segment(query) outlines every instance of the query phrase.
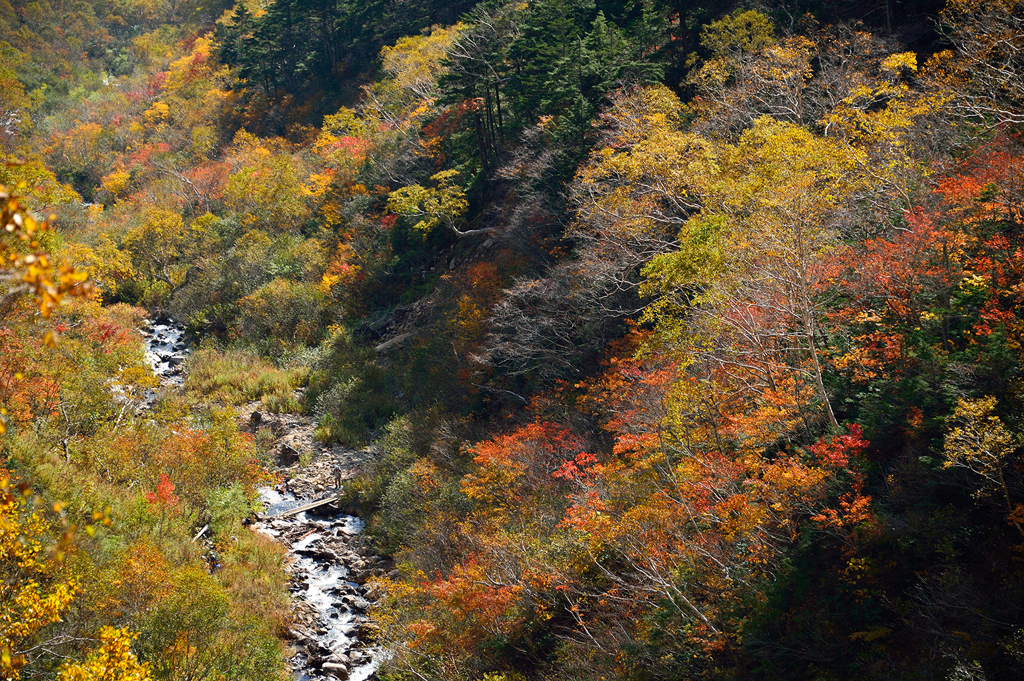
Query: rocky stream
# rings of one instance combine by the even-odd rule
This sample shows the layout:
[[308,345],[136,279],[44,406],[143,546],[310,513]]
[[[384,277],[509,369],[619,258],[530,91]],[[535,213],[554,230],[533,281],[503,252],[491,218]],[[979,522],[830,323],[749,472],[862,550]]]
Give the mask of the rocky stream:
[[[371,645],[366,612],[373,599],[369,579],[386,574],[390,565],[369,551],[362,536],[363,521],[330,502],[336,495],[338,483],[352,476],[368,452],[322,445],[313,438],[314,425],[307,416],[288,414],[270,414],[260,411],[259,402],[240,407],[240,428],[271,442],[270,453],[277,459],[280,484],[259,490],[265,510],[257,514],[248,529],[269,535],[288,547],[290,586],[295,617],[290,632],[290,663],[294,677],[300,681],[314,681],[333,678],[345,681],[374,681],[379,663],[379,652]],[[184,382],[184,364],[190,351],[184,325],[167,318],[153,319],[142,331],[147,343],[147,359],[161,382],[161,390],[180,389]],[[159,395],[158,389],[146,394],[144,409],[152,405]],[[303,511],[296,510],[316,502],[328,502]]]

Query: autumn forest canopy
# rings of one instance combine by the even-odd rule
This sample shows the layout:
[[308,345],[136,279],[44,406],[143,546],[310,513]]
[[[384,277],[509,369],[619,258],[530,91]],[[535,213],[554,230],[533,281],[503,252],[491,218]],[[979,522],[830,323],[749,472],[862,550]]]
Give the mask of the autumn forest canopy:
[[[1019,678],[1024,659],[1024,0],[916,0],[0,0],[0,681],[285,681],[295,624],[285,546],[247,525],[263,508],[259,490],[284,480],[273,432],[246,425],[252,409],[312,423],[316,447],[296,454],[298,472],[331,446],[364,453],[341,493],[343,505],[364,518],[366,550],[384,557],[363,631],[378,652],[380,681],[871,679],[975,681]],[[145,321],[165,317],[187,326],[183,386],[161,386],[145,358]]]

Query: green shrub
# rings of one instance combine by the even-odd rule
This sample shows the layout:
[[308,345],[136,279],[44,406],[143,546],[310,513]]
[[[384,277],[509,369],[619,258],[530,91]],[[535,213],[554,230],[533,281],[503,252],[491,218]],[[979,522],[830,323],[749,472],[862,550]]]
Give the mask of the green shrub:
[[236,324],[242,337],[255,340],[262,339],[276,339],[285,343],[296,340],[309,345],[317,340],[323,326],[321,318],[325,302],[324,298],[315,285],[302,282],[297,283],[281,277],[277,277],[239,302],[241,312]]
[[359,375],[339,378],[330,388],[318,394],[314,404],[314,413],[317,417],[317,437],[325,442],[338,442],[351,446],[363,445],[370,439],[372,432],[385,426],[399,410],[399,404],[391,395],[392,391],[389,374],[374,365],[366,364]]
[[235,483],[227,487],[211,490],[206,496],[207,511],[210,519],[210,526],[214,533],[220,535],[232,533],[240,528],[242,520],[252,512],[252,505],[240,484]]

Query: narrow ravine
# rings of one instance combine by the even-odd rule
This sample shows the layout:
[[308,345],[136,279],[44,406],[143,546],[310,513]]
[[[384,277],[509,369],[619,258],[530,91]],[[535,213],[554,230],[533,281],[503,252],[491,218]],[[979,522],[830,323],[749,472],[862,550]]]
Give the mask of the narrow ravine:
[[329,506],[285,517],[280,515],[311,500],[297,497],[279,486],[262,490],[262,496],[267,507],[265,516],[253,525],[254,529],[274,537],[289,547],[292,594],[296,604],[297,623],[291,631],[296,651],[290,662],[296,678],[304,680],[331,677],[361,681],[373,678],[378,665],[374,649],[365,645],[366,611],[370,605],[364,586],[367,580],[382,570],[380,558],[363,556],[364,549],[361,533],[364,524],[359,518],[341,513]]
[[[333,678],[345,681],[375,680],[380,654],[369,642],[366,610],[371,606],[366,584],[372,577],[385,575],[388,565],[380,556],[371,555],[361,534],[364,522],[331,504],[298,514],[282,515],[302,505],[337,495],[336,481],[350,478],[368,452],[320,445],[313,438],[314,425],[308,417],[290,414],[273,415],[260,412],[258,402],[240,408],[241,428],[255,436],[262,430],[274,436],[269,450],[280,466],[276,471],[283,482],[259,490],[264,509],[249,526],[251,530],[267,534],[286,546],[295,621],[289,632],[292,638],[289,662],[295,679],[302,681]],[[147,391],[141,410],[151,408],[161,389],[180,389],[184,382],[184,364],[190,351],[185,326],[168,317],[151,320],[141,331],[146,341],[146,358],[161,383],[160,389]]]

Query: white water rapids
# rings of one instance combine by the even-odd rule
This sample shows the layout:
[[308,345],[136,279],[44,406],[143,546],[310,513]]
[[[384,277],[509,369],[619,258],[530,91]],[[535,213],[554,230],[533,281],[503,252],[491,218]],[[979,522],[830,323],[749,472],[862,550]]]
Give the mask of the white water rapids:
[[296,678],[304,681],[332,676],[353,681],[365,681],[372,678],[379,664],[374,650],[362,647],[357,631],[366,621],[365,611],[369,604],[363,597],[363,586],[351,580],[352,571],[336,552],[338,546],[353,543],[363,529],[363,521],[353,516],[339,514],[321,519],[304,512],[285,518],[275,516],[309,502],[280,489],[264,488],[259,491],[267,509],[266,519],[254,525],[257,530],[272,536],[288,545],[293,579],[293,597],[312,607],[316,617],[308,626],[294,632],[307,649],[291,659]]
[[[363,520],[324,508],[331,516],[313,516],[306,512],[284,518],[275,516],[314,500],[296,497],[283,486],[262,488],[259,493],[266,510],[252,526],[254,530],[270,535],[288,548],[292,598],[296,606],[296,625],[292,631],[296,651],[289,661],[296,681],[315,681],[332,678],[350,681],[365,681],[376,678],[380,652],[359,640],[360,629],[367,620],[365,612],[369,605],[364,587],[355,581],[357,571],[364,582],[369,568],[378,566],[373,559],[364,557],[359,536],[363,528]],[[183,365],[190,351],[185,326],[167,317],[149,321],[141,331],[146,341],[146,359],[161,382],[160,389],[146,391],[140,410],[149,409],[155,402],[161,389],[180,389],[184,382]]]

